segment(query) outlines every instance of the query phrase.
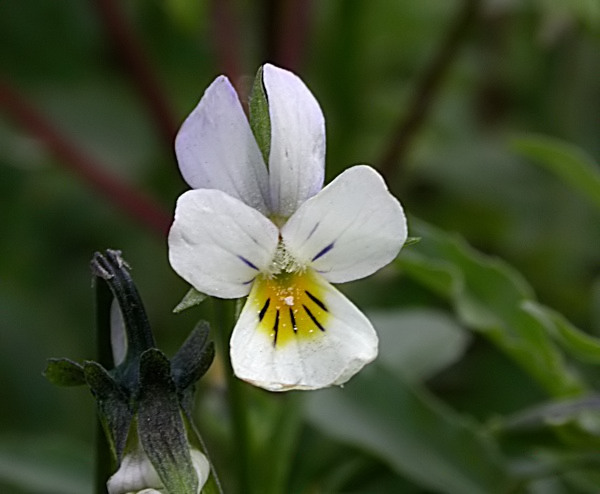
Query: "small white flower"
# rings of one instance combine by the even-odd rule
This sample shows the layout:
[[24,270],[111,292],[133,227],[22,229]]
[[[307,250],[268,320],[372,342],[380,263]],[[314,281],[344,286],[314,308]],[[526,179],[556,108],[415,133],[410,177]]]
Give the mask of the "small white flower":
[[199,291],[219,298],[236,298],[249,295],[231,338],[231,359],[235,374],[242,379],[269,390],[314,389],[344,383],[377,355],[378,338],[371,324],[361,311],[331,285],[366,277],[392,261],[397,255],[407,236],[406,222],[401,205],[389,192],[381,176],[369,166],[355,166],[345,171],[324,188],[325,135],[324,118],[318,103],[303,82],[292,73],[268,64],[263,67],[263,81],[268,102],[271,127],[270,155],[267,168],[236,93],[226,76],[218,77],[208,88],[198,105],[185,121],[176,139],[176,151],[182,175],[193,189],[178,198],[174,222],[169,235],[169,260],[175,271]]
[[[154,467],[138,442],[137,448],[129,452],[125,455],[117,472],[108,479],[107,486],[108,494],[161,494],[167,492]],[[198,493],[200,493],[210,474],[210,466],[208,461],[204,454],[193,448],[190,451],[193,466],[198,478]]]

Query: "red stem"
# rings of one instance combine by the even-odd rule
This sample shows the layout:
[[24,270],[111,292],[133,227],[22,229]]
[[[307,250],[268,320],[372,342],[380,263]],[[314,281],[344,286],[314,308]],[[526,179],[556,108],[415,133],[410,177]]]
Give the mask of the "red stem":
[[138,221],[159,235],[164,236],[168,231],[172,220],[171,216],[159,205],[149,197],[106,171],[106,167],[88,155],[62,134],[47,119],[28,103],[24,97],[4,81],[0,80],[0,110],[6,113],[35,138],[39,139],[58,160],[59,164],[76,175],[125,212],[132,218]]
[[211,4],[213,23],[213,41],[219,66],[219,72],[227,75],[238,91],[244,89],[240,83],[240,78],[243,72],[240,60],[240,26],[234,11],[234,6],[230,0],[213,0]]
[[122,10],[120,3],[114,0],[95,0],[102,21],[114,45],[115,53],[119,56],[124,67],[135,84],[146,103],[168,148],[172,147],[178,127],[177,121],[172,113],[170,105],[162,87],[139,38],[135,35],[135,31],[128,21]]
[[464,0],[463,6],[459,11],[442,39],[438,50],[417,82],[415,93],[405,117],[398,122],[387,147],[378,161],[379,167],[389,184],[401,168],[415,136],[425,122],[444,79],[456,58],[463,41],[477,15],[481,0]]

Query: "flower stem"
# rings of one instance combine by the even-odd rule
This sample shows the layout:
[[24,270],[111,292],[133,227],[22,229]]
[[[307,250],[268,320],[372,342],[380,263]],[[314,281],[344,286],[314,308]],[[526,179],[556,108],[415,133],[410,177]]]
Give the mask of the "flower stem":
[[[113,362],[110,337],[111,333],[110,322],[110,309],[113,297],[111,292],[107,285],[99,280],[96,280],[95,285],[96,311],[96,341],[98,362],[105,368],[113,368]],[[111,474],[111,454],[108,443],[105,437],[105,432],[99,420],[96,420],[95,443],[95,494],[106,494],[106,484],[107,480]]]
[[234,376],[229,355],[229,341],[234,322],[235,301],[213,299],[214,316],[218,347],[225,370],[228,398],[232,424],[233,438],[238,480],[238,492],[251,494],[252,490],[250,471],[250,448],[248,420],[246,412],[246,404],[244,384]]

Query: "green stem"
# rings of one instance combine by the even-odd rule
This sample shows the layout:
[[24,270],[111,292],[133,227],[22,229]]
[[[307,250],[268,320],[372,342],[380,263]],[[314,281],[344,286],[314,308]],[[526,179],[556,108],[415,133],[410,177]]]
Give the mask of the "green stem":
[[[95,283],[96,313],[96,341],[98,361],[103,367],[109,369],[113,367],[113,362],[110,335],[110,307],[112,302],[113,296],[107,284],[97,279],[96,278]],[[112,462],[110,449],[106,439],[104,430],[99,420],[96,421],[95,444],[95,494],[106,494],[106,482],[111,474],[111,466]]]
[[246,413],[246,402],[243,382],[237,379],[234,375],[229,355],[229,341],[234,322],[235,302],[228,300],[213,300],[214,316],[216,332],[217,348],[220,353],[224,365],[227,385],[229,405],[231,417],[238,479],[238,492],[248,494],[252,492],[250,465],[250,448],[248,419]]

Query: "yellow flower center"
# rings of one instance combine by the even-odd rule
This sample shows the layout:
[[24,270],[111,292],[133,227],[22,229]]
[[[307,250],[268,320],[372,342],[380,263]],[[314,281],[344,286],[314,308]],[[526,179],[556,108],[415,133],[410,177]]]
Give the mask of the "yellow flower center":
[[314,338],[326,332],[330,316],[328,308],[324,302],[324,291],[317,282],[313,273],[308,269],[294,272],[282,271],[273,276],[260,275],[255,279],[249,298],[255,308],[260,330],[267,332],[272,340],[274,346],[284,345],[296,338]]

